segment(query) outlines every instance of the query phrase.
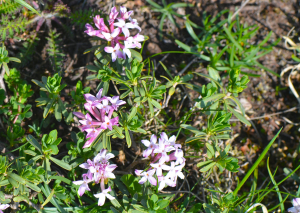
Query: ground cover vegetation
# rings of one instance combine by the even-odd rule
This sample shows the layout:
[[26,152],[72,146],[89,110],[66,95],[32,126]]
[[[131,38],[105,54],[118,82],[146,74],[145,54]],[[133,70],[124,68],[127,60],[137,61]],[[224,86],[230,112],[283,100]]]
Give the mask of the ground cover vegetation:
[[[267,28],[263,33],[260,25],[245,21],[241,13],[249,1],[221,5],[215,13],[204,9],[199,13],[202,4],[212,6],[204,1],[140,1],[79,1],[46,0],[36,1],[14,0],[1,0],[0,5],[0,33],[1,37],[0,60],[0,212],[133,212],[175,212],[207,212],[239,213],[261,211],[300,212],[299,143],[298,118],[291,116],[272,123],[273,129],[264,130],[265,123],[254,121],[261,119],[267,121],[273,116],[297,111],[299,102],[299,87],[296,83],[300,60],[298,54],[300,48],[295,39],[297,29],[289,29],[288,33],[280,35]],[[289,101],[285,110],[268,115],[254,117],[250,102],[256,93],[249,93],[256,81],[266,82],[267,76],[284,82],[274,86],[273,94]],[[282,73],[264,62],[278,47],[294,53],[282,67]],[[261,93],[255,100],[259,104],[263,99],[264,85],[259,84],[254,88]],[[288,148],[289,139],[292,145]],[[251,2],[251,6],[259,4]]]

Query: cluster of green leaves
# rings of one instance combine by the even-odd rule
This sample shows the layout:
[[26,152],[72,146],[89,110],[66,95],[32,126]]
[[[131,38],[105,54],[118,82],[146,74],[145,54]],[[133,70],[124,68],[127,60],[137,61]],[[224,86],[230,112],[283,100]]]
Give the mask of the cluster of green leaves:
[[9,69],[7,65],[10,61],[12,61],[20,63],[21,61],[17,58],[13,57],[9,57],[8,55],[8,51],[7,51],[5,46],[3,44],[2,47],[0,49],[0,67],[2,67],[3,66],[7,75],[9,75]]
[[32,116],[31,107],[33,107],[29,104],[26,104],[28,98],[32,96],[34,92],[31,89],[31,85],[21,78],[19,71],[14,68],[9,71],[10,75],[5,74],[4,77],[6,83],[7,83],[8,87],[13,94],[7,103],[3,103],[5,96],[5,91],[2,89],[0,89],[0,93],[3,95],[0,98],[0,104],[1,108],[0,110],[0,114],[5,115],[1,120],[8,126],[5,136],[6,140],[10,142],[9,143],[11,147],[20,142],[24,142],[24,139],[18,140],[22,138],[26,130],[22,128],[20,124],[25,118],[29,118]]
[[10,14],[15,12],[21,8],[21,5],[13,0],[7,0],[1,3],[0,11],[0,15],[5,14]]
[[72,117],[72,113],[69,113],[66,108],[66,104],[61,100],[60,94],[63,89],[68,85],[64,84],[61,84],[62,77],[60,77],[57,73],[52,77],[48,77],[48,78],[44,76],[42,78],[42,82],[41,82],[37,80],[32,80],[34,83],[40,87],[40,98],[36,99],[37,105],[37,106],[41,106],[44,107],[43,117],[45,118],[47,117],[49,113],[54,113],[55,117],[58,121],[62,121],[62,115],[64,116],[65,120],[67,123],[71,121]]
[[180,8],[183,7],[193,7],[193,4],[185,3],[177,3],[173,2],[169,4],[167,4],[165,0],[162,0],[162,6],[161,6],[153,1],[151,0],[146,0],[152,7],[152,11],[161,13],[161,15],[159,17],[160,21],[159,25],[160,35],[160,39],[162,39],[163,25],[166,18],[168,18],[172,24],[178,26],[178,25],[174,19],[174,16],[176,16],[180,18],[183,18],[184,16],[174,11],[174,9]]
[[42,182],[41,176],[45,173],[42,167],[33,167],[28,163],[20,158],[21,159],[16,159],[12,162],[8,161],[6,156],[0,156],[0,189],[1,187],[0,197],[1,203],[9,203],[12,201],[9,199],[5,199],[4,193],[8,193],[12,192],[14,197],[13,198],[14,202],[18,202],[23,201],[29,203],[30,190],[34,190],[36,192],[41,192],[41,189],[37,185]]
[[[259,63],[258,60],[263,56],[271,52],[273,47],[281,40],[279,39],[272,43],[267,45],[265,45],[269,40],[273,32],[269,33],[263,41],[258,44],[251,43],[251,40],[260,28],[256,26],[248,26],[245,24],[241,24],[238,17],[232,21],[230,12],[227,19],[219,20],[223,14],[228,13],[228,10],[224,10],[217,14],[217,16],[212,18],[204,13],[202,24],[202,26],[199,26],[193,22],[187,17],[185,24],[187,31],[194,40],[192,46],[184,43],[176,39],[177,44],[186,51],[196,55],[207,62],[207,66],[213,68],[218,71],[226,71],[228,72],[232,70],[249,70],[258,71],[261,69],[268,71],[277,76],[278,74]],[[243,71],[242,74],[258,77],[259,75]],[[199,30],[199,34],[195,33]]]
[[21,17],[11,20],[8,15],[3,15],[2,17],[1,15],[0,26],[0,33],[2,40],[5,40],[7,36],[12,37],[13,37],[14,33],[18,33],[23,32],[25,31],[25,27],[29,24],[29,22],[25,17]]
[[57,138],[57,130],[53,130],[48,134],[43,135],[43,136],[41,140],[41,146],[38,142],[32,135],[28,135],[26,138],[28,142],[33,146],[28,148],[30,149],[24,150],[25,154],[33,156],[33,157],[29,162],[29,164],[34,163],[36,164],[36,161],[42,160],[42,166],[46,172],[46,179],[48,179],[48,175],[52,174],[51,173],[50,160],[61,167],[67,170],[71,170],[72,168],[71,166],[63,161],[57,159],[51,156],[53,155],[57,155],[59,151],[58,146],[62,140],[61,138]]

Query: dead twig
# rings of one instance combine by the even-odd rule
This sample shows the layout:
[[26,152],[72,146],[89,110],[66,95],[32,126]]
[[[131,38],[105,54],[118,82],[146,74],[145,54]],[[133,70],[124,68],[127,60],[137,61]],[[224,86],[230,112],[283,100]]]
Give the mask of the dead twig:
[[231,20],[232,21],[235,17],[246,5],[250,0],[246,0],[236,12],[232,15]]

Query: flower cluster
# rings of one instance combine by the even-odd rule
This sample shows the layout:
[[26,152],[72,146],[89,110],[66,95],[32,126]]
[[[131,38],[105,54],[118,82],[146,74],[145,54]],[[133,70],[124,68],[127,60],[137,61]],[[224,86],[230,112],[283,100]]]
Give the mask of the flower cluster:
[[86,191],[90,191],[90,189],[88,185],[90,182],[95,182],[96,184],[100,183],[101,191],[101,193],[95,194],[93,195],[97,198],[99,198],[98,203],[99,206],[105,205],[104,204],[107,197],[109,200],[116,199],[107,192],[111,192],[111,186],[106,189],[105,188],[105,183],[107,183],[109,178],[115,179],[115,175],[111,172],[117,167],[117,165],[108,163],[110,162],[107,161],[115,156],[111,153],[106,154],[107,150],[106,149],[102,149],[99,154],[97,154],[93,160],[88,159],[87,162],[80,165],[81,168],[88,169],[88,172],[82,175],[83,180],[75,181],[72,182],[76,185],[80,185],[78,192],[78,193],[81,197],[85,192]]
[[[119,119],[117,115],[117,117],[111,118],[114,111],[118,109],[119,106],[125,104],[125,101],[119,100],[119,96],[110,97],[102,96],[102,89],[100,89],[96,96],[96,97],[90,94],[83,94],[87,102],[83,105],[88,112],[85,116],[82,112],[73,112],[74,115],[83,120],[78,120],[82,125],[79,126],[81,130],[87,132],[86,138],[89,138],[84,145],[83,148],[89,147],[97,137],[102,131],[108,129],[112,130],[113,126],[118,124]],[[92,114],[95,119],[92,118],[90,114]]]
[[[160,137],[157,145],[157,135],[151,135],[150,141],[146,140],[141,141],[147,148],[143,153],[143,157],[150,159],[150,164],[151,168],[147,171],[139,170],[135,170],[136,175],[142,176],[139,182],[141,184],[145,183],[147,180],[153,185],[157,186],[157,180],[158,178],[159,184],[158,190],[161,191],[167,185],[172,187],[176,187],[177,177],[184,178],[184,176],[181,170],[185,165],[185,159],[183,156],[183,152],[181,149],[181,145],[175,143],[177,137],[173,136],[168,138],[167,134],[163,132]],[[164,177],[163,170],[168,172]],[[157,179],[152,176],[156,173]]]
[[2,209],[3,210],[4,210],[10,207],[10,205],[8,204],[1,204],[0,202],[0,213],[3,213]]
[[289,212],[296,213],[300,213],[300,198],[294,198],[292,202],[293,202],[293,207],[289,208],[288,211]]
[[[91,36],[96,36],[101,38],[107,41],[110,46],[105,47],[104,51],[111,54],[113,63],[117,58],[126,59],[126,54],[130,59],[131,55],[130,48],[141,48],[140,42],[144,41],[144,37],[138,33],[134,36],[130,36],[129,29],[133,29],[133,28],[137,29],[141,32],[141,29],[138,25],[137,20],[130,17],[133,11],[127,11],[126,7],[122,6],[120,8],[120,12],[117,11],[116,7],[113,7],[110,12],[108,21],[109,27],[104,23],[104,19],[98,15],[94,17],[94,22],[97,29],[95,30],[91,25],[87,23],[85,27],[88,29],[84,32]],[[128,18],[129,22],[125,22]]]

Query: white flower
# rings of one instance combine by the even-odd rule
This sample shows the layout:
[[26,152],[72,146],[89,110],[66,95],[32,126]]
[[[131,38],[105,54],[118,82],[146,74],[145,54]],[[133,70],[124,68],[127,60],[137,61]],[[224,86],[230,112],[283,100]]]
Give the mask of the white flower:
[[107,188],[109,189],[104,189],[101,193],[95,194],[93,195],[97,198],[99,198],[98,203],[99,206],[103,206],[105,202],[106,198],[108,198],[110,200],[116,199],[107,192],[110,192],[111,191],[111,187]]

